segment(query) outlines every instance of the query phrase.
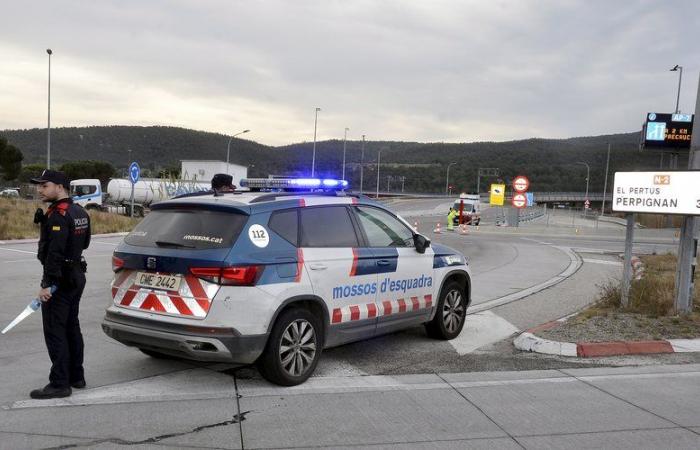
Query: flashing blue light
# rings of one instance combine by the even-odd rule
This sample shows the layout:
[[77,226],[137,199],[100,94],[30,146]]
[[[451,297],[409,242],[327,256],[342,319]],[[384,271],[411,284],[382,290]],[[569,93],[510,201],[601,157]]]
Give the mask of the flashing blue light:
[[331,179],[324,179],[322,182],[325,187],[337,187],[340,183],[340,181],[339,180]]
[[320,179],[313,179],[309,178],[311,179],[294,179],[290,181],[292,185],[293,184],[298,186],[307,187],[318,187],[322,184]]

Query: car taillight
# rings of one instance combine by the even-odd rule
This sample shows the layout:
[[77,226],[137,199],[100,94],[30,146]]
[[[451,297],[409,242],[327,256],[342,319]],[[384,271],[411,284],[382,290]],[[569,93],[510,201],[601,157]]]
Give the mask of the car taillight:
[[118,257],[113,255],[112,258],[112,271],[117,272],[123,268],[124,264],[124,260]]
[[251,266],[221,267],[190,268],[190,273],[199,278],[214,283],[222,285],[249,286],[254,286],[261,271],[262,266],[252,265]]

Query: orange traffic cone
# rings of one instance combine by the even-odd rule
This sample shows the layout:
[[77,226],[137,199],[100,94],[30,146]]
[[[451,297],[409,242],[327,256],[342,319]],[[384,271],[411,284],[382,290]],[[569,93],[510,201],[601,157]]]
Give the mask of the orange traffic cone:
[[460,234],[464,235],[468,234],[467,224],[460,224],[459,229],[460,227]]
[[437,234],[441,234],[442,233],[439,221],[436,225],[436,228],[432,231]]

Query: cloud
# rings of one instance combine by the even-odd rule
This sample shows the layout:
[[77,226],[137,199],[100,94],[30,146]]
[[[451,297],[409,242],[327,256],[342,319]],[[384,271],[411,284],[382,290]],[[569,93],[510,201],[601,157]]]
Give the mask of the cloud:
[[368,139],[438,141],[505,140],[535,136],[562,137],[637,130],[646,111],[670,111],[675,105],[677,75],[667,70],[677,63],[685,66],[681,110],[692,110],[698,70],[700,31],[694,24],[700,5],[692,1],[653,2],[553,1],[321,1],[113,1],[83,2],[59,0],[43,4],[13,2],[3,6],[4,25],[0,31],[0,52],[4,60],[0,75],[4,93],[0,98],[0,129],[46,125],[46,47],[52,47],[52,125],[59,126],[102,124],[164,124],[228,133],[251,128],[250,138],[273,145],[312,140],[314,107],[320,106],[318,139],[340,138],[346,126],[351,128],[349,139],[366,134]]

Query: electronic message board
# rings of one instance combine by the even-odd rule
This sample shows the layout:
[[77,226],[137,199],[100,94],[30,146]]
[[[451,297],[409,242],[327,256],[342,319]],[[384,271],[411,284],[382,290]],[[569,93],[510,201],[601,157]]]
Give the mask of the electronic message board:
[[642,131],[642,140],[644,148],[659,150],[677,151],[689,149],[692,135],[693,119],[693,115],[689,114],[679,114],[657,113],[647,113],[645,124]]

